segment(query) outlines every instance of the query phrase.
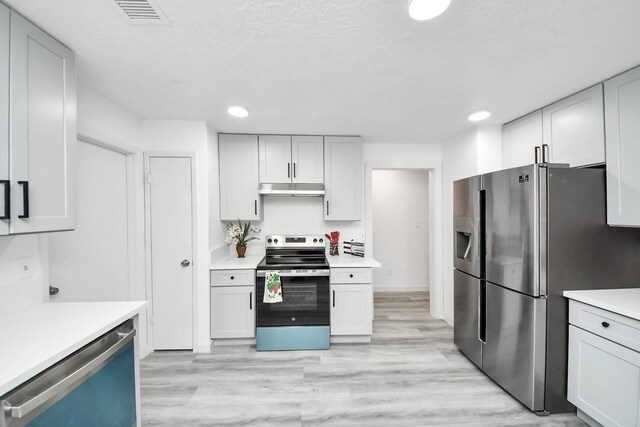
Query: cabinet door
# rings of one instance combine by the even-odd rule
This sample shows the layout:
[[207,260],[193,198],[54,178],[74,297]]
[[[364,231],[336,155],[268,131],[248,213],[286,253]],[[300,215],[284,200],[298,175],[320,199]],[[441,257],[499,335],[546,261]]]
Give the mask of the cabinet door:
[[580,92],[553,104],[543,109],[543,134],[544,142],[550,146],[550,161],[557,163],[569,163],[571,167],[599,164],[605,161],[603,94],[602,84],[601,84]]
[[640,354],[627,348],[571,325],[569,329],[568,390],[568,400],[588,415],[600,423],[607,426],[640,426]]
[[331,284],[331,335],[372,335],[373,300],[371,284]]
[[74,229],[76,222],[76,170],[75,166],[77,137],[76,132],[76,84],[74,56],[71,51],[17,14],[11,12],[11,74],[10,91],[11,125],[10,129],[12,202],[10,232],[19,233]]
[[362,142],[360,137],[325,137],[324,153],[325,157],[324,165],[325,171],[325,193],[324,220],[362,220],[362,200]]
[[260,183],[290,183],[292,178],[291,147],[291,137],[279,135],[259,135],[260,169]]
[[640,168],[638,162],[640,155],[640,67],[604,82],[605,107],[607,176],[607,221],[609,225],[640,227]]
[[9,70],[10,44],[10,10],[0,3],[0,100],[4,100],[0,105],[0,235],[5,235],[9,233],[10,200],[9,163]]
[[293,165],[292,182],[297,183],[324,183],[324,144],[322,136],[292,136],[292,159]]
[[255,297],[254,286],[236,286],[234,287],[211,287],[211,338],[251,338],[255,337]]
[[534,163],[534,148],[542,144],[543,137],[542,130],[542,111],[538,110],[503,126],[502,131],[503,168],[509,168],[518,167]]
[[262,220],[262,209],[261,200],[258,194],[258,140],[256,135],[239,135],[219,134],[220,194],[220,219],[225,221],[250,220]]

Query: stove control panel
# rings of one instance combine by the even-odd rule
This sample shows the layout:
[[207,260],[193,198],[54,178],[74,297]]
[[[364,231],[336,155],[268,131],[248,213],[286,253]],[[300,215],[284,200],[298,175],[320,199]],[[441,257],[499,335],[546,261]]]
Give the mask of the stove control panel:
[[312,248],[319,248],[325,246],[325,240],[323,236],[316,235],[298,236],[268,235],[266,238],[266,248],[284,248],[289,247],[293,248],[297,247]]

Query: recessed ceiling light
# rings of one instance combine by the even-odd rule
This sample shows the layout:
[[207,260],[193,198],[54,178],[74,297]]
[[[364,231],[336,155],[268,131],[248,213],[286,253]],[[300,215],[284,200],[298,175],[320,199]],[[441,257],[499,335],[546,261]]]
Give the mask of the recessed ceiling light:
[[420,21],[423,21],[435,18],[441,14],[449,7],[451,0],[411,0],[409,6],[409,14],[412,19]]
[[248,110],[243,107],[239,106],[231,106],[227,110],[229,114],[235,117],[243,118],[248,116]]
[[468,120],[473,122],[478,121],[480,121],[486,119],[491,115],[489,111],[478,111],[473,113],[468,116]]

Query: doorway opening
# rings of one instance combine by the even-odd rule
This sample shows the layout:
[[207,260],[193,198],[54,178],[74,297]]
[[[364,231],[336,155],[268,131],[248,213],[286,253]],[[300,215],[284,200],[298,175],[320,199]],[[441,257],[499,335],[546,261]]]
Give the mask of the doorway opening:
[[442,222],[441,164],[433,162],[366,162],[366,230],[367,252],[381,263],[382,267],[373,271],[374,309],[374,318],[391,314],[403,314],[403,309],[416,310],[431,318],[442,318],[442,227],[436,225]]

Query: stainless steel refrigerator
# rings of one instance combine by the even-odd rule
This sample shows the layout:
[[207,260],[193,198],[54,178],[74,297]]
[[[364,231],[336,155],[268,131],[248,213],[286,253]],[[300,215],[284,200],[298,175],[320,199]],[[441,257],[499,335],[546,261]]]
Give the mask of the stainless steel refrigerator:
[[563,165],[536,164],[454,181],[454,341],[464,354],[498,384],[531,410],[540,413],[569,412],[575,409],[566,399],[567,364],[568,304],[562,294],[563,290],[640,287],[640,229],[611,228],[606,225],[605,173],[603,169],[571,169]]

